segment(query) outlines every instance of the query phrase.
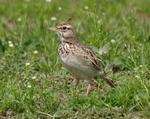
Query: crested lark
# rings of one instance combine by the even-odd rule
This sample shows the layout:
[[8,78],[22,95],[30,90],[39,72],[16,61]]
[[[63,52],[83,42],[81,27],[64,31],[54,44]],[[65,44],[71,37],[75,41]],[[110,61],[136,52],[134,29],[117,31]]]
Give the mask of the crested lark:
[[51,30],[56,31],[58,35],[60,40],[59,53],[60,58],[64,66],[65,67],[71,72],[76,79],[77,82],[81,79],[87,80],[88,82],[87,90],[86,94],[88,95],[93,88],[94,84],[94,81],[95,77],[100,76],[100,78],[104,79],[111,87],[114,87],[115,86],[112,80],[106,77],[106,75],[102,67],[102,65],[100,61],[93,51],[88,47],[82,44],[77,40],[74,29],[72,25],[66,22],[62,23],[61,23],[54,28],[51,28]]

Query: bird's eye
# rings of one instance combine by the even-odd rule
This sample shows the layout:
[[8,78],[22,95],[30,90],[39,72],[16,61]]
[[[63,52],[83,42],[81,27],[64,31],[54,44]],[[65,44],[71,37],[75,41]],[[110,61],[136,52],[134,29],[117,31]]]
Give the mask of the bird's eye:
[[65,26],[61,29],[66,30],[68,28]]

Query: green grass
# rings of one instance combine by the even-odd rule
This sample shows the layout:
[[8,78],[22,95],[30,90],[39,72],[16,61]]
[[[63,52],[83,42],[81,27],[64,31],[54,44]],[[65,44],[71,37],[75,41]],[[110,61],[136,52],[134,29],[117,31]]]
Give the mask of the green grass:
[[[150,0],[81,0],[53,0],[49,3],[44,0],[0,0],[0,118],[10,117],[18,119],[34,119],[59,118],[64,119],[68,118],[81,119],[100,119],[118,119],[122,118],[129,119],[134,118],[145,119],[149,117],[150,103],[150,21]],[[103,60],[104,65],[107,66],[112,63],[119,64],[124,70],[114,74],[110,73],[109,75],[116,81],[118,85],[115,89],[111,89],[106,83],[98,79],[99,84],[101,88],[95,91],[87,97],[84,95],[86,83],[82,82],[76,87],[71,84],[68,78],[70,76],[67,70],[63,68],[59,59],[57,52],[58,43],[57,36],[53,33],[48,31],[47,28],[53,26],[58,22],[67,20],[70,17],[72,17],[72,24],[74,24],[78,37],[82,42],[91,46],[97,50],[107,45],[109,48],[109,52],[101,56],[98,54]],[[51,18],[57,17],[56,21]]]

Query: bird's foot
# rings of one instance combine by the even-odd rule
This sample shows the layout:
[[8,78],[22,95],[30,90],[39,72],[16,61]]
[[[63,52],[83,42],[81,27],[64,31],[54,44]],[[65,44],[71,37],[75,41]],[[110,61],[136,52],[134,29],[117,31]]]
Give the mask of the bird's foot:
[[86,92],[86,96],[87,96],[93,91],[96,89],[97,89],[98,85],[94,82],[95,83],[90,83],[88,84]]
[[72,77],[70,77],[68,78],[69,82],[70,82],[75,86],[77,86],[79,83],[79,79]]

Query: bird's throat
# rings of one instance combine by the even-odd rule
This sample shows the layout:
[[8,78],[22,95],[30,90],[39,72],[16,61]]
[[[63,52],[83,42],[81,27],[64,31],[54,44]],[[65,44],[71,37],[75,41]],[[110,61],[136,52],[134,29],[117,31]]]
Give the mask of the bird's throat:
[[61,37],[60,40],[62,44],[66,43],[75,44],[73,43],[78,43],[78,39],[77,41],[74,37],[66,37],[68,38]]

